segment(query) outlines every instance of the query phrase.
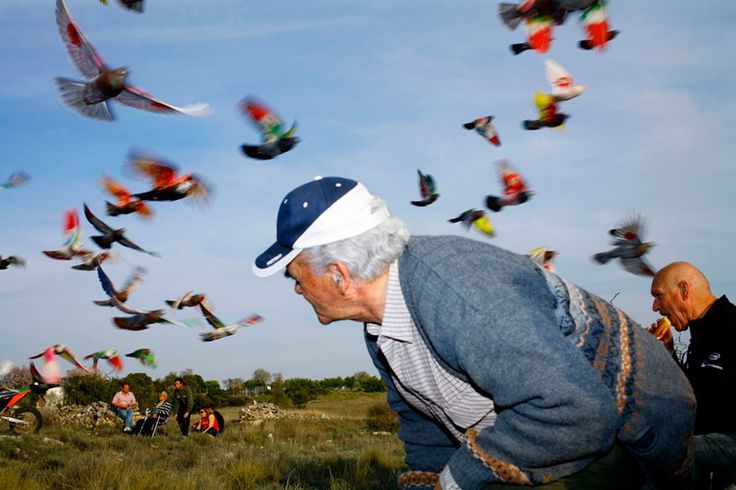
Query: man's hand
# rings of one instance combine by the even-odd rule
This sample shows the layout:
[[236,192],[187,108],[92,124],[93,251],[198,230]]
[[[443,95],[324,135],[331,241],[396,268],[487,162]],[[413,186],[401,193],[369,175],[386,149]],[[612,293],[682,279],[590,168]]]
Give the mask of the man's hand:
[[674,341],[670,321],[665,317],[661,317],[647,329],[651,333],[661,341],[670,354],[674,352]]
[[183,416],[184,419],[189,418],[189,412],[185,412]]

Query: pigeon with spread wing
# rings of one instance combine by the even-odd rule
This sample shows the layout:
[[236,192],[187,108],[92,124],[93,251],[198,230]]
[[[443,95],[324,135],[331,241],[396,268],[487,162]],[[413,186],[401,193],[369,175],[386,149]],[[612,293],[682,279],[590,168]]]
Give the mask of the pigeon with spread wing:
[[262,143],[258,145],[245,144],[240,147],[243,153],[249,157],[261,160],[269,160],[289,151],[300,142],[299,138],[294,135],[297,128],[296,121],[287,131],[283,120],[271,109],[264,103],[252,96],[248,96],[239,103],[239,109],[255,126],[262,133]]
[[495,233],[493,226],[483,210],[470,209],[457,216],[448,220],[449,222],[454,223],[460,222],[468,229],[473,226],[486,235],[493,237]]
[[28,174],[22,171],[18,171],[11,174],[9,178],[4,182],[0,182],[0,190],[12,189],[20,186],[26,183],[31,178]]
[[84,204],[85,217],[92,226],[104,235],[91,236],[90,238],[101,248],[106,249],[111,249],[112,244],[116,242],[123,246],[154,256],[160,256],[155,252],[147,251],[125,237],[125,228],[114,229],[95,216],[86,204]]
[[[125,303],[134,290],[135,291],[143,280],[143,276],[146,272],[145,268],[138,266],[136,266],[131,273],[123,287],[118,291],[111,285],[115,299],[120,303]],[[95,305],[112,307],[115,306],[112,299],[108,299],[106,300],[94,300]]]
[[65,212],[62,224],[62,231],[64,238],[64,243],[61,249],[54,250],[42,251],[45,255],[51,258],[59,260],[68,260],[77,255],[87,255],[92,253],[91,251],[82,249],[82,240],[81,242],[82,231],[78,215],[76,209],[70,209]]
[[489,209],[495,212],[499,211],[505,206],[518,205],[527,202],[533,194],[526,184],[519,173],[513,168],[507,160],[502,160],[497,163],[497,168],[499,179],[504,188],[504,196],[487,195],[486,200],[486,204]]
[[419,187],[422,200],[415,201],[411,201],[411,204],[416,206],[423,207],[427,206],[437,200],[439,196],[436,190],[436,186],[433,177],[428,174],[422,174],[420,170],[416,170],[419,176]]
[[127,317],[113,317],[112,321],[115,326],[121,329],[134,331],[138,331],[147,329],[149,324],[164,323],[187,327],[185,324],[164,318],[164,310],[156,310],[144,311],[133,308],[119,301],[116,296],[118,294],[110,278],[101,267],[97,267],[98,278],[103,290],[108,296],[112,305],[122,312],[131,315]]
[[11,265],[18,267],[25,267],[26,261],[20,257],[12,255],[10,256],[4,257],[0,254],[0,270],[6,270]]
[[56,19],[59,32],[70,57],[86,81],[80,81],[58,77],[54,79],[62,101],[69,109],[83,116],[106,121],[114,121],[114,117],[110,102],[114,100],[130,107],[158,113],[181,113],[196,116],[210,114],[209,105],[200,103],[184,107],[176,107],[153,97],[149,94],[127,83],[129,69],[124,67],[113,69],[107,65],[70,16],[64,0],[56,0]]
[[[80,363],[68,348],[62,344],[57,344],[49,347],[39,354],[29,357],[29,359],[37,359],[44,355],[44,361],[47,366],[51,363],[56,363],[56,356],[59,356],[71,363],[76,367],[85,371],[89,371],[86,367]],[[54,367],[53,370],[58,372],[59,371],[58,367]]]
[[143,201],[175,201],[186,198],[201,202],[206,202],[210,194],[210,189],[200,176],[190,173],[180,174],[177,166],[158,157],[138,151],[131,151],[125,168],[136,177],[150,180],[153,188],[145,192],[133,194],[132,196]]
[[115,371],[119,372],[123,370],[123,361],[117,350],[112,348],[108,348],[88,355],[83,358],[86,360],[93,359],[92,369],[96,372],[99,360],[107,360],[110,365],[112,366]]
[[181,310],[187,307],[196,307],[207,299],[204,294],[193,294],[193,291],[187,291],[175,300],[165,300],[165,303],[173,310]]
[[125,215],[135,213],[140,217],[147,219],[152,218],[152,212],[145,202],[140,199],[134,199],[132,194],[123,186],[118,183],[108,176],[104,176],[100,179],[100,183],[107,192],[116,198],[117,202],[113,203],[106,201],[106,211],[107,215],[112,216]]
[[491,121],[495,118],[490,114],[489,116],[477,118],[473,121],[464,124],[463,127],[469,130],[476,129],[474,130],[490,143],[496,146],[500,146],[501,144],[497,131]]
[[655,269],[643,258],[655,244],[651,242],[643,242],[644,228],[644,223],[642,218],[637,215],[631,215],[624,220],[617,228],[609,230],[609,234],[613,237],[611,244],[615,247],[608,251],[595,254],[592,259],[603,265],[613,259],[619,259],[624,269],[636,275],[651,276],[655,276]]
[[551,272],[557,272],[552,262],[553,258],[557,255],[557,252],[550,250],[545,247],[540,247],[533,250],[526,254],[530,259],[544,269]]
[[156,369],[156,356],[151,350],[146,348],[142,348],[134,351],[125,355],[126,357],[130,357],[138,359],[144,366],[147,366]]
[[239,328],[249,326],[261,321],[263,318],[259,315],[255,314],[243,319],[235,324],[230,325],[226,325],[207,308],[203,302],[199,304],[200,309],[206,320],[215,330],[199,334],[202,341],[208,342],[220,339],[235,334]]

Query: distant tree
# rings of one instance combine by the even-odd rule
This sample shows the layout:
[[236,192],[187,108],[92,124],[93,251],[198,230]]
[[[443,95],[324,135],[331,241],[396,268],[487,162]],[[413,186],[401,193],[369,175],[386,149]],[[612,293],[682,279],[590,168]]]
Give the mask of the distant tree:
[[271,384],[271,402],[281,407],[287,408],[291,405],[291,401],[286,395],[284,388],[284,382],[283,377],[281,373],[274,373],[274,378]]
[[339,389],[346,386],[345,378],[339,377],[333,377],[331,378],[324,378],[319,382],[322,387],[326,389]]
[[229,403],[229,397],[227,392],[221,388],[220,383],[215,380],[207,380],[205,384],[207,391],[206,399],[208,404],[213,403],[217,407],[227,406]]
[[242,394],[245,387],[245,381],[241,378],[228,378],[223,381],[226,390],[232,395],[237,395]]
[[78,369],[66,375],[63,379],[61,385],[64,391],[64,404],[72,404],[87,405],[97,401],[111,402],[115,393],[120,390],[120,385],[119,380],[113,380],[109,379],[97,372],[86,373]]
[[369,392],[381,392],[386,391],[386,387],[382,380],[363,371],[359,371],[353,375],[354,380],[353,389]]
[[33,382],[29,367],[15,366],[4,376],[0,380],[0,386],[10,389],[16,389],[22,387],[28,386]]
[[254,381],[258,382],[260,386],[266,386],[270,384],[272,380],[272,374],[268,371],[261,368],[257,368],[254,372],[251,378]]

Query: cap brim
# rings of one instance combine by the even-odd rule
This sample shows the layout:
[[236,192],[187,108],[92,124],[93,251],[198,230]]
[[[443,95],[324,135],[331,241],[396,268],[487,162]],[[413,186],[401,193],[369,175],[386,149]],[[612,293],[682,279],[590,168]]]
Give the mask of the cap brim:
[[294,249],[282,246],[278,243],[275,243],[260,255],[256,259],[252,266],[252,270],[255,275],[259,277],[268,277],[278,272],[289,264],[303,249]]

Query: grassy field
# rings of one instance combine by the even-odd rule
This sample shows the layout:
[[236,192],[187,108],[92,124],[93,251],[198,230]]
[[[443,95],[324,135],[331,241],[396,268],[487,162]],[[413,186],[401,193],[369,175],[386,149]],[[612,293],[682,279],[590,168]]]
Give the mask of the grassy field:
[[128,436],[111,427],[88,429],[75,427],[45,426],[39,434],[16,437],[0,432],[0,488],[27,489],[111,490],[116,489],[269,489],[278,488],[301,489],[383,489],[396,487],[395,480],[403,465],[403,447],[395,435],[382,434],[376,435],[366,430],[366,413],[371,406],[385,403],[385,395],[335,393],[311,403],[304,409],[292,411],[314,417],[303,420],[287,419],[268,421],[255,425],[237,423],[238,408],[226,408],[221,411],[228,423],[224,434],[218,438],[197,434],[181,437],[173,417],[168,421],[165,433],[149,438]]

